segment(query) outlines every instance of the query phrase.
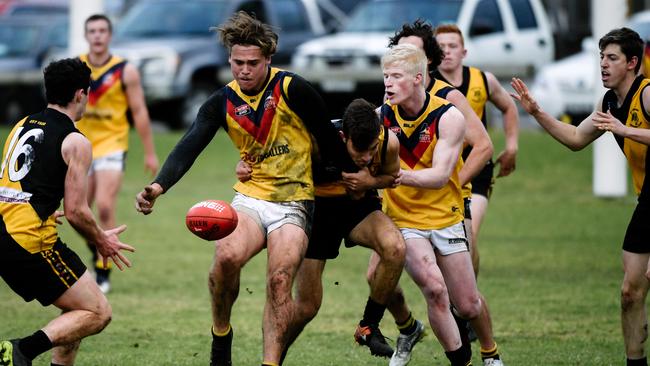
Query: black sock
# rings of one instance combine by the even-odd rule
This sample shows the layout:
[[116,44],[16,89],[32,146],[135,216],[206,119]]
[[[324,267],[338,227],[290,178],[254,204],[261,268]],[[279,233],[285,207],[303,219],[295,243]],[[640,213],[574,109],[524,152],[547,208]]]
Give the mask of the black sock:
[[363,318],[360,323],[361,326],[378,325],[383,317],[386,307],[385,305],[382,305],[376,302],[369,297],[364,311]]
[[23,338],[18,342],[18,346],[22,354],[30,360],[32,360],[41,354],[53,348],[52,342],[42,330],[38,330],[30,336]]
[[471,347],[467,344],[463,344],[460,348],[454,351],[446,352],[445,353],[447,357],[450,361],[452,366],[471,366],[472,364],[471,358],[472,354],[471,351]]
[[648,366],[647,361],[647,357],[644,357],[640,359],[629,359],[628,357],[626,365],[629,366]]
[[401,334],[408,335],[413,333],[416,329],[416,324],[415,319],[412,315],[412,313],[409,313],[409,318],[408,316],[407,320],[402,323],[398,323],[396,322],[397,327]]
[[468,327],[469,322],[466,320],[459,317],[453,309],[452,310],[452,314],[455,321],[459,330],[461,340],[462,344],[470,344],[469,334]]

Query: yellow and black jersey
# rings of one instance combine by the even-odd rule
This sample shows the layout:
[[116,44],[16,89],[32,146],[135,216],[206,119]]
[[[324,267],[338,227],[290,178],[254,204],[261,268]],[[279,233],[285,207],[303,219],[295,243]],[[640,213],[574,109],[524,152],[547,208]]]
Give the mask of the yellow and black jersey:
[[439,98],[446,99],[449,92],[456,89],[448,83],[442,80],[436,78],[432,75],[430,75],[430,80],[429,84],[426,89],[427,92]]
[[[602,110],[605,111],[609,110],[613,115],[627,126],[637,128],[650,129],[650,117],[646,111],[647,106],[643,106],[642,96],[642,92],[650,83],[650,79],[646,79],[639,75],[633,83],[625,98],[623,105],[617,108],[617,98],[613,90],[607,91],[603,99]],[[649,164],[647,164],[649,158],[648,154],[649,150],[647,145],[614,134],[616,140],[626,157],[631,170],[634,188],[637,195],[639,195],[639,201],[646,201],[650,202],[650,185],[644,179],[648,174]]]
[[[303,79],[292,73],[275,68],[269,68],[267,78],[262,89],[253,95],[243,92],[234,81],[215,92],[201,107],[195,121],[169,156],[155,181],[166,190],[176,183],[189,168],[220,127],[224,128],[240,153],[240,159],[252,166],[251,180],[236,183],[234,189],[242,194],[262,200],[280,202],[303,200],[313,200],[314,190],[312,171],[312,134],[317,144],[322,160],[326,162],[343,162],[350,164],[351,160],[336,130],[327,117],[324,103],[316,91]],[[219,157],[215,157],[215,164],[220,164]],[[340,169],[337,176],[340,180]]]
[[77,128],[91,141],[94,159],[116,152],[128,150],[128,138],[129,124],[127,116],[128,102],[123,81],[123,76],[126,60],[113,55],[104,65],[94,66],[89,62],[87,54],[78,57],[91,68],[91,78],[90,91],[86,108],[83,118],[77,122]]
[[[441,229],[455,224],[463,220],[463,203],[458,175],[461,165],[459,156],[459,162],[454,169],[447,185],[439,189],[425,189],[405,186],[401,185],[396,188],[383,191],[385,213],[401,228],[412,228],[426,230],[432,230]],[[420,115],[413,119],[409,119],[402,117],[398,106],[393,106],[386,102],[381,108],[381,118],[384,124],[397,135],[400,142],[400,167],[405,170],[419,170],[432,167],[433,154],[439,135],[439,125],[441,117],[452,105],[446,100],[427,94],[426,104]]]
[[52,215],[59,206],[64,194],[64,189],[67,166],[61,154],[62,142],[69,133],[78,132],[69,116],[52,109],[47,109],[39,113],[28,116],[15,125],[4,145],[0,175],[0,215],[2,219],[0,235],[9,235],[20,245],[31,253],[51,249],[57,239],[56,225]]
[[[386,160],[386,156],[389,137],[386,126],[382,126],[378,139],[379,141],[379,148],[371,160],[368,166],[368,170],[372,176],[377,176],[380,172],[382,167]],[[340,181],[336,181],[332,182],[316,184],[315,189],[315,195],[319,197],[332,197],[343,196],[347,194],[344,184]],[[332,121],[339,131],[343,130],[339,120]]]
[[[484,72],[477,68],[473,67],[463,66],[462,75],[462,81],[461,85],[456,87],[466,98],[472,108],[487,129],[486,103],[487,104],[489,97],[489,90],[487,78]],[[449,83],[437,70],[434,75],[436,79],[439,79],[447,83]]]

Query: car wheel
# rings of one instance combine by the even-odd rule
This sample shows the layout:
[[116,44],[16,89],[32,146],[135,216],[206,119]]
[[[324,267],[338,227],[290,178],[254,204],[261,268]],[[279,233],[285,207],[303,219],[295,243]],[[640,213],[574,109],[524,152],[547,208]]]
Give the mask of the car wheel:
[[192,85],[186,97],[181,101],[180,118],[183,128],[188,128],[193,122],[201,106],[215,90],[214,86],[207,83],[197,83]]

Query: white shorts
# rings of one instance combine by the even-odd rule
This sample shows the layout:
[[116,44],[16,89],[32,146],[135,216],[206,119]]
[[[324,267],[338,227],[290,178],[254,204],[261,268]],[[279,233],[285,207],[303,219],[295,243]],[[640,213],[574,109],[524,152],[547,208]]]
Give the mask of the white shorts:
[[119,151],[101,157],[93,160],[89,169],[89,175],[91,175],[97,171],[118,171],[125,172],[126,156],[126,151]]
[[430,241],[434,249],[444,256],[469,250],[465,229],[463,221],[445,228],[437,230],[424,230],[408,228],[404,228],[400,229],[405,240],[416,238],[422,238]]
[[286,224],[293,224],[303,229],[308,237],[310,235],[313,218],[314,205],[313,201],[300,201],[278,202],[267,201],[254,198],[244,195],[240,193],[236,193],[231,204],[233,208],[248,215],[258,224],[263,233],[267,235],[274,230]]

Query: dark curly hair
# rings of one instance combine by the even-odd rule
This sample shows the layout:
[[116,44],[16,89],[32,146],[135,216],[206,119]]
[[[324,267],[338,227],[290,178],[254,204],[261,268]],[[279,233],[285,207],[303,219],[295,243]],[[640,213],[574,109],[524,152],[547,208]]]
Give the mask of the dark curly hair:
[[444,57],[444,55],[437,43],[434,34],[434,29],[431,24],[427,23],[422,19],[418,19],[411,23],[403,24],[402,28],[395,32],[394,36],[389,38],[389,42],[388,46],[392,47],[398,44],[399,40],[404,37],[413,36],[421,38],[426,56],[429,61],[428,70],[430,72],[435,71]]

